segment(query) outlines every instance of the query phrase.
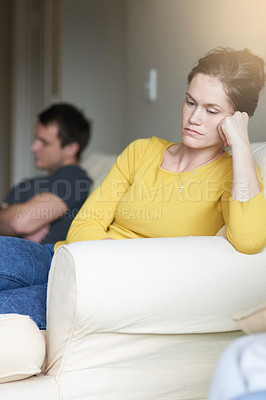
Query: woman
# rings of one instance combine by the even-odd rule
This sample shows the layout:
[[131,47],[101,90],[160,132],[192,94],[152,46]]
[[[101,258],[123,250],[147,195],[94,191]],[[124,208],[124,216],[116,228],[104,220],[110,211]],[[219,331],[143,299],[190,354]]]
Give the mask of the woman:
[[[172,143],[158,138],[140,139],[130,144],[121,154],[105,179],[84,204],[70,227],[66,241],[56,243],[55,250],[61,245],[77,241],[107,239],[170,237],[193,235],[215,235],[222,226],[226,224],[226,237],[238,251],[251,254],[261,251],[266,243],[266,203],[262,189],[262,185],[253,160],[248,134],[248,121],[256,109],[260,91],[265,83],[264,61],[247,50],[239,51],[225,48],[218,48],[205,55],[192,70],[188,76],[188,88],[182,110],[182,143]],[[26,286],[24,278],[26,268],[19,263],[8,265],[9,270],[16,268],[16,276],[21,277],[16,289],[5,291],[5,285],[8,286],[9,275],[5,272],[0,280],[0,287],[4,290],[0,294],[0,313],[17,312],[31,315],[39,327],[45,327],[45,303],[46,283],[51,260],[44,247],[33,244],[31,261],[27,260],[27,271],[30,271]],[[17,254],[22,246],[18,242],[15,246],[12,238],[5,238],[5,243],[0,239],[0,251],[5,252],[12,245]],[[224,145],[232,147],[232,158],[224,149]],[[20,258],[25,259],[30,256],[21,250]],[[39,279],[39,270],[46,273],[46,278]]]
[[[201,59],[188,76],[188,88],[182,110],[182,143],[172,143],[156,138],[138,140],[130,144],[118,158],[115,164],[102,184],[86,201],[69,230],[66,241],[57,243],[56,248],[63,243],[85,240],[160,237],[196,235],[215,235],[225,222],[227,230],[226,235],[229,241],[240,251],[246,253],[255,253],[261,251],[266,241],[265,216],[265,200],[254,162],[248,135],[248,119],[254,112],[257,105],[259,93],[264,85],[264,63],[262,59],[251,54],[248,50],[236,51],[229,49],[216,49]],[[224,146],[231,146],[232,157],[224,150]]]

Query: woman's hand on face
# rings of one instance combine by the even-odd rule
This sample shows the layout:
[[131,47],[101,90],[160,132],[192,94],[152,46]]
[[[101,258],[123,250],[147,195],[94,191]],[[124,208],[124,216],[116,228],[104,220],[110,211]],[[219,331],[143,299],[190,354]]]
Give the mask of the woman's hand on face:
[[225,146],[233,146],[238,144],[241,142],[249,142],[248,131],[248,127],[249,117],[246,112],[242,112],[236,111],[233,115],[225,117],[218,126],[218,130],[223,141]]

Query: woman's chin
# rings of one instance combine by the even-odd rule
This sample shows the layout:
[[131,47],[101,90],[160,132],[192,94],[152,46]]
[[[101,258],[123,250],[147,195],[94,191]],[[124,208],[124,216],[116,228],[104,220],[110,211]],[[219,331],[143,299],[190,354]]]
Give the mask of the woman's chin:
[[202,144],[198,137],[196,137],[188,135],[183,135],[182,137],[182,141],[184,145],[190,147],[194,148],[198,148],[202,147]]

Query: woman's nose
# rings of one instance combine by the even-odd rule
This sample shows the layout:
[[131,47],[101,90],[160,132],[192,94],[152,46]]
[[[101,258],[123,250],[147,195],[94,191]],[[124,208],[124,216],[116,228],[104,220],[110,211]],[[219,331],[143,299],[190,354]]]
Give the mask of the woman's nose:
[[189,121],[191,124],[200,125],[202,121],[202,112],[199,107],[196,107],[191,113],[189,119]]

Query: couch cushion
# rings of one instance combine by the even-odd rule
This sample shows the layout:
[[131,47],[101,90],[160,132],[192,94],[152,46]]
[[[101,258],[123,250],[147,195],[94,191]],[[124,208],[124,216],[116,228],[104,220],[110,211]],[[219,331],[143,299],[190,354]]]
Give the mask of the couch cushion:
[[34,322],[27,316],[15,314],[4,314],[0,316],[0,383],[13,381],[23,379],[41,372],[41,368],[45,357],[45,338]]

